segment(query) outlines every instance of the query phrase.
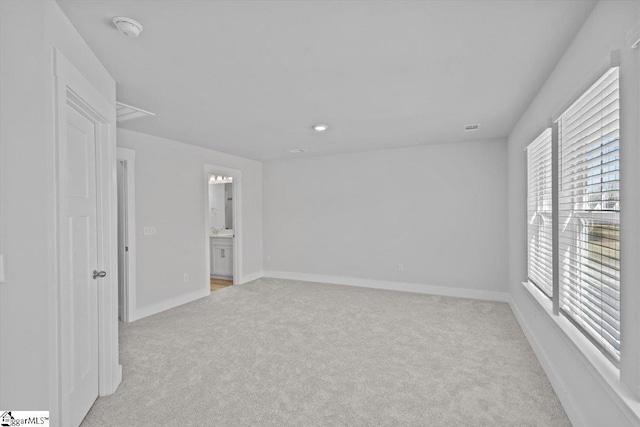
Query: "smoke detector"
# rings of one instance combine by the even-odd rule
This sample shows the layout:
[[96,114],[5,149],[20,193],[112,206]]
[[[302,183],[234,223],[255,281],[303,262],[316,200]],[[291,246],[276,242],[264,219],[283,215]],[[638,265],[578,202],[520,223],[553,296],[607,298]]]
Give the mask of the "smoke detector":
[[136,38],[143,30],[142,25],[138,22],[130,18],[124,17],[114,17],[113,22],[117,29],[122,33],[129,37]]

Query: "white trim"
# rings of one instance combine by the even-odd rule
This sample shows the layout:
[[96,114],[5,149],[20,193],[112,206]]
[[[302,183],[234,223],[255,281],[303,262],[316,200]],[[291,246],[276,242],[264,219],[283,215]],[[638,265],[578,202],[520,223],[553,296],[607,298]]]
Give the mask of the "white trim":
[[620,50],[615,50],[610,52],[607,56],[600,61],[598,65],[594,67],[591,73],[585,75],[580,79],[575,79],[576,85],[572,85],[575,89],[564,104],[559,107],[551,116],[553,122],[557,121],[583,94],[611,68],[620,66]]
[[205,287],[210,293],[210,279],[211,275],[210,262],[210,243],[209,238],[210,234],[209,217],[209,175],[213,174],[233,177],[233,230],[234,234],[233,241],[233,285],[241,283],[241,276],[243,260],[242,257],[242,188],[242,174],[241,170],[209,164],[204,164],[204,220],[205,262]]
[[94,121],[100,135],[96,150],[96,168],[99,247],[98,258],[100,269],[107,271],[107,276],[98,282],[98,328],[99,334],[98,347],[99,395],[103,396],[115,392],[122,378],[122,368],[119,362],[118,346],[117,253],[117,188],[115,107],[98,92],[91,84],[64,56],[58,49],[52,48],[53,63],[54,113],[55,179],[54,183],[55,203],[55,249],[56,269],[50,295],[52,302],[49,314],[50,354],[50,409],[53,423],[64,425],[68,424],[69,404],[62,386],[63,364],[61,336],[61,267],[60,250],[63,240],[60,230],[61,211],[64,207],[60,193],[60,152],[65,140],[66,106],[70,99]]
[[640,47],[640,21],[637,22],[637,23],[632,26],[628,33],[627,42],[628,46],[632,49],[635,49]]
[[636,399],[640,399],[640,312],[638,308],[640,301],[640,289],[637,285],[640,281],[640,265],[638,261],[640,253],[640,196],[638,189],[640,185],[640,171],[638,164],[640,157],[640,130],[637,119],[640,112],[640,49],[622,49],[620,56],[620,188],[619,194],[621,206],[620,215],[620,329],[622,350],[620,356],[621,381],[634,391]]
[[265,276],[263,271],[259,271],[257,272],[242,275],[240,281],[239,279],[239,284],[244,284],[261,278]]
[[[569,389],[563,381],[561,377],[551,363],[547,354],[536,338],[529,326],[511,298],[510,297],[509,302],[510,307],[524,334],[531,346],[546,374],[566,413],[573,425],[580,426],[587,425],[583,419],[572,396],[568,391]],[[545,309],[552,312],[552,301],[545,296],[541,291],[536,288],[535,291],[531,290],[532,296],[536,290],[535,296],[541,305],[546,305]],[[528,286],[536,286],[532,284]]]
[[263,277],[297,280],[301,281],[325,283],[389,290],[407,292],[464,298],[493,301],[509,302],[509,292],[477,290],[414,283],[386,281],[358,278],[322,275],[292,272],[274,271],[264,271]]
[[130,320],[132,322],[185,304],[210,295],[210,289],[200,290],[186,294],[177,296],[152,305],[140,308],[135,312]]
[[[556,326],[559,333],[584,367],[597,381],[606,395],[608,395],[629,421],[631,425],[640,425],[640,403],[632,393],[619,379],[619,371],[571,322],[561,315],[553,315],[551,300],[544,296],[538,288],[528,282],[523,282],[522,285],[530,296],[536,300],[538,304],[546,313],[549,320]],[[531,328],[511,298],[509,302],[514,314],[541,364],[573,425],[590,425],[582,414],[589,412],[580,407],[581,402],[571,399],[571,390],[562,379],[562,372],[554,366],[553,358],[549,356],[549,352],[540,345]]]
[[136,232],[135,220],[136,216],[135,195],[135,150],[117,147],[117,159],[126,161],[127,183],[127,206],[128,246],[128,251],[129,255],[127,288],[125,299],[125,322],[130,322],[131,318],[135,317],[136,305]]

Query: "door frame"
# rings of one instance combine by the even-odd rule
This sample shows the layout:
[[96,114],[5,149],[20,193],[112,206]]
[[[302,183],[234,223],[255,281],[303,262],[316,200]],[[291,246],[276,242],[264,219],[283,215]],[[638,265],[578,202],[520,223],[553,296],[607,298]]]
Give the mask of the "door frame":
[[50,373],[49,377],[50,407],[52,418],[59,425],[67,425],[70,408],[68,395],[63,388],[64,379],[69,361],[64,359],[66,353],[62,347],[61,333],[63,326],[61,322],[61,273],[67,266],[61,256],[61,249],[66,238],[61,231],[65,215],[66,205],[61,198],[62,178],[60,164],[66,143],[66,104],[71,103],[96,124],[96,180],[98,251],[98,269],[107,271],[107,277],[97,282],[98,304],[98,348],[99,396],[109,395],[115,391],[122,379],[122,367],[119,363],[118,345],[117,254],[117,190],[115,105],[110,104],[67,59],[58,49],[53,48],[52,55],[53,59],[54,117],[54,159],[55,178],[53,183],[55,194],[55,265],[54,284],[49,291],[51,301],[49,315]]
[[136,234],[135,219],[136,215],[135,202],[135,150],[117,147],[117,161],[125,161],[126,185],[126,194],[127,204],[125,214],[127,218],[128,258],[128,273],[124,293],[124,322],[129,322],[137,318],[136,311]]
[[208,164],[204,164],[204,223],[205,251],[205,269],[206,289],[210,293],[210,277],[211,273],[210,262],[209,221],[209,175],[213,174],[229,176],[233,178],[233,227],[234,231],[233,244],[233,285],[242,283],[240,275],[242,264],[242,175],[241,170]]

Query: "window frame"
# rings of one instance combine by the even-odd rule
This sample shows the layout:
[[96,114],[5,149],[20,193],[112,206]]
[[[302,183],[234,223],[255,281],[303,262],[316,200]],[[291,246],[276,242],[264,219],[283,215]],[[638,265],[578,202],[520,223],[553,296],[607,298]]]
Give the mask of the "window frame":
[[[578,278],[579,283],[569,284],[569,288],[576,292],[577,297],[571,301],[580,305],[580,309],[576,304],[574,310],[564,308],[565,303],[558,307],[559,312],[564,316],[600,350],[604,356],[616,366],[618,366],[621,352],[622,342],[621,325],[622,321],[621,314],[621,296],[618,296],[617,320],[618,328],[616,331],[618,335],[618,347],[614,346],[610,340],[605,337],[607,328],[603,328],[602,324],[606,323],[613,326],[612,323],[605,320],[610,313],[602,314],[596,318],[590,315],[595,315],[598,310],[598,304],[603,305],[603,300],[590,302],[590,298],[584,299],[584,295],[582,291],[590,286],[584,285],[583,279]],[[576,229],[573,233],[568,234],[576,236],[572,244],[563,244],[564,249],[559,246],[553,246],[554,258],[558,258],[558,266],[562,257],[564,262],[566,255],[561,255],[561,248],[565,253],[569,249],[573,248],[576,252],[575,257],[580,260],[576,268],[578,272],[570,273],[568,279],[573,279],[584,275],[586,263],[582,261],[582,256],[577,254],[581,252],[588,239],[580,237],[585,237],[585,219],[601,220],[607,217],[616,222],[620,229],[620,191],[618,188],[618,211],[598,210],[583,210],[573,207],[569,209],[563,209],[564,214],[568,213],[570,218],[572,218],[571,224],[565,224],[555,223],[555,229],[559,232],[559,228],[563,228],[563,232],[569,226]],[[596,92],[602,91],[595,86],[605,81],[612,73],[616,73],[615,81],[616,83],[618,94],[617,102],[620,103],[620,69],[619,65],[612,65],[602,72],[598,77],[587,89],[583,90],[578,98],[557,117],[554,121],[555,126],[560,129],[564,126],[563,121],[563,117],[570,112],[574,105],[579,102],[585,97],[590,98],[587,105],[600,94],[591,94],[592,89]],[[561,176],[564,172],[559,167],[552,172],[557,175],[558,183],[555,189],[554,197],[560,202],[560,192],[564,190],[560,181]],[[560,283],[560,275],[558,274],[557,290],[559,303],[566,297],[567,290],[563,277],[563,283]],[[573,156],[579,158],[585,156],[586,152],[582,154],[575,152],[581,150],[580,142],[573,142],[571,151]],[[567,180],[567,184],[573,185],[577,184],[584,184],[583,181],[588,181],[590,176],[585,176],[578,178],[574,178]],[[618,116],[618,138],[617,140],[618,148],[616,149],[618,157],[616,161],[620,162],[620,148],[622,139],[620,135],[621,122]],[[558,165],[560,165],[561,157],[561,131],[557,132],[558,146],[557,152],[553,153],[558,157]],[[594,276],[593,280],[596,289],[601,291],[606,286],[602,280],[598,280]],[[602,153],[602,142],[598,145],[600,152],[595,158],[601,158],[606,156],[613,151],[606,153]],[[618,184],[622,181],[620,177],[621,169],[619,166],[617,170],[618,180]],[[571,132],[575,132],[582,125],[574,123],[574,127]],[[618,292],[620,295],[621,281],[618,277]],[[621,251],[618,247],[618,262],[621,266],[620,257]],[[593,115],[586,117],[584,124],[592,119]],[[578,113],[574,111],[573,114],[580,114],[579,118],[583,118],[584,113]],[[570,201],[573,205],[585,202]],[[580,164],[585,165],[588,160],[581,160]],[[597,120],[588,126],[596,126]],[[605,175],[600,169],[598,176]],[[596,328],[599,319],[600,331]],[[589,110],[596,108],[597,102]],[[620,241],[620,231],[619,230],[618,241],[618,245]],[[611,339],[616,341],[616,338],[612,334]],[[600,122],[599,130],[603,128]],[[582,306],[588,307],[583,311]],[[586,145],[593,144],[595,140]],[[576,163],[571,167],[577,167]],[[576,198],[585,197],[579,195]],[[598,167],[602,169],[602,164]],[[557,214],[560,215],[559,209]],[[566,203],[564,199],[562,203]]]
[[[559,114],[554,115],[550,122],[552,130],[552,215],[553,243],[552,247],[553,269],[553,293],[551,298],[532,281],[528,278],[523,284],[561,329],[590,361],[601,372],[608,371],[607,377],[612,371],[620,375],[623,370],[629,371],[633,370],[638,373],[638,380],[633,382],[633,388],[636,396],[640,396],[640,327],[634,328],[634,337],[628,339],[628,334],[623,325],[626,321],[624,313],[628,313],[625,307],[633,307],[633,300],[623,303],[623,293],[621,284],[620,297],[620,342],[628,340],[634,341],[631,346],[639,350],[626,359],[622,350],[620,354],[620,361],[616,359],[586,331],[560,308],[559,229],[559,205],[560,179],[559,120],[561,116],[606,74],[613,68],[619,68],[618,80],[621,87],[624,74],[620,65],[620,52],[613,52],[608,61],[581,89],[571,102],[566,104]],[[527,203],[526,207],[527,227],[526,269],[528,277],[529,268],[528,199],[529,176],[528,171],[528,159],[525,160],[526,168]],[[624,163],[623,159],[627,155],[622,143],[624,137],[623,125],[624,121],[620,119],[620,153],[624,151],[624,155],[620,154],[620,164]],[[624,167],[620,166],[620,181],[624,182],[627,178],[623,176]],[[619,210],[619,223],[622,231],[623,216],[622,210]],[[620,253],[622,254],[623,239],[621,231],[620,238]],[[621,201],[624,187],[621,183],[619,192]],[[620,283],[627,280],[621,270]],[[622,98],[620,95],[620,110],[624,109]],[[640,173],[638,173],[635,182],[640,183]],[[636,292],[636,300],[640,301],[640,292]],[[633,319],[640,320],[640,315],[633,315]],[[637,268],[638,277],[640,277],[640,268]],[[626,341],[623,350],[627,351]],[[640,240],[636,248],[640,249]],[[530,142],[525,149],[529,148]],[[602,211],[597,214],[602,215]]]
[[[527,217],[527,280],[535,286],[548,298],[553,300],[557,292],[554,286],[554,275],[555,271],[553,257],[554,249],[554,213],[556,210],[554,207],[554,201],[553,192],[554,194],[553,167],[554,163],[553,159],[554,155],[553,132],[552,127],[548,127],[541,132],[534,140],[529,143],[525,149],[527,152]],[[540,213],[536,208],[536,215],[542,217],[544,222],[546,216],[551,223],[551,262],[549,266],[551,270],[551,276],[549,285],[551,292],[551,296],[543,289],[547,286],[535,282],[530,273],[531,266],[530,235],[530,214],[529,210],[530,196],[530,169],[531,165],[529,159],[530,149],[542,139],[545,143],[547,138],[550,138],[549,142],[550,158],[549,170],[551,175],[549,178],[551,189],[550,195],[551,199],[550,212],[546,212]]]

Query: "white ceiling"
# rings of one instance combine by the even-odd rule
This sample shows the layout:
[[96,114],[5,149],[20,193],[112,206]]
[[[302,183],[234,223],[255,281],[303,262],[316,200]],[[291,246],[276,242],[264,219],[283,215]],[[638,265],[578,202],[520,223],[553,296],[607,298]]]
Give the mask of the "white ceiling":
[[[117,100],[156,113],[155,117],[142,118],[123,123],[121,127],[260,160],[393,148],[464,140],[506,137],[561,56],[594,6],[594,1],[181,1],[153,0],[119,1],[58,0],[57,2],[117,82]],[[110,20],[115,16],[128,16],[141,22],[145,31],[135,40],[116,32]],[[320,134],[311,130],[312,123],[327,122],[331,129]],[[480,123],[480,131],[464,133],[463,125]],[[289,148],[305,148],[308,152],[296,155],[288,153]]]

